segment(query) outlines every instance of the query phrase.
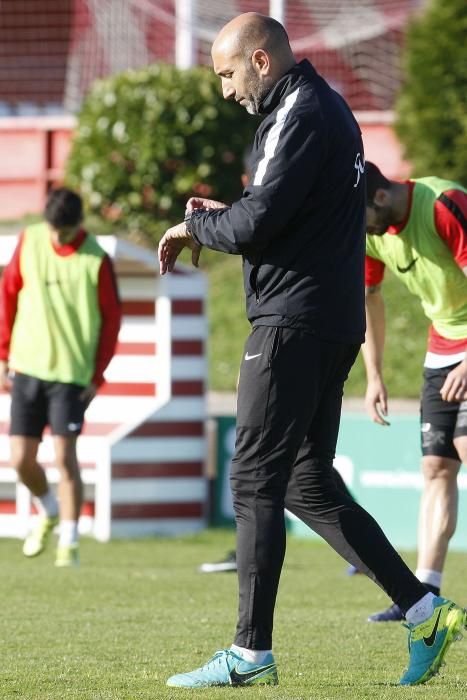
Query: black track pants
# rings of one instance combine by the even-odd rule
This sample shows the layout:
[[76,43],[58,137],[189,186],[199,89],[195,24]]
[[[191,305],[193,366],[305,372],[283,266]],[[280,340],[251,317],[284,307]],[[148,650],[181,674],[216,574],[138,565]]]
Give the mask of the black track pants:
[[272,645],[273,612],[285,550],[284,506],[290,510],[322,536],[339,554],[373,578],[404,611],[424,595],[427,591],[411,572],[390,544],[374,519],[352,499],[336,486],[332,468],[339,427],[343,385],[358,352],[358,346],[319,340],[311,334],[296,329],[258,326],[247,339],[241,368],[238,395],[236,448],[231,471],[231,482],[237,529],[237,560],[239,583],[239,614],[235,644],[249,649],[270,649]]

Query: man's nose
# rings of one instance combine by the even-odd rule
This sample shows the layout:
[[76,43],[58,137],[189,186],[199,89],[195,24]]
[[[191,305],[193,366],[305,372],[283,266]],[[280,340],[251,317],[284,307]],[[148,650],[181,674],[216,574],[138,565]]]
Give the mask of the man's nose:
[[223,80],[222,85],[223,98],[226,100],[232,99],[235,95],[235,90],[230,81]]

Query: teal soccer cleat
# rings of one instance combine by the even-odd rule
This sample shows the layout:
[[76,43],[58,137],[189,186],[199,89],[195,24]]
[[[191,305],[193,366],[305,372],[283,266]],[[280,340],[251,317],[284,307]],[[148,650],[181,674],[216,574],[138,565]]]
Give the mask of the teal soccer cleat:
[[259,665],[245,661],[231,650],[227,649],[216,652],[212,658],[202,667],[191,672],[174,675],[167,680],[167,685],[173,687],[197,688],[215,686],[277,685],[278,681],[277,670],[273,655],[269,653],[263,663]]
[[400,680],[400,685],[414,685],[424,683],[437,674],[447,651],[452,642],[462,639],[461,631],[463,627],[467,628],[467,612],[452,602],[441,597],[435,597],[433,601],[433,612],[430,618],[417,625],[405,625],[409,630],[409,667]]

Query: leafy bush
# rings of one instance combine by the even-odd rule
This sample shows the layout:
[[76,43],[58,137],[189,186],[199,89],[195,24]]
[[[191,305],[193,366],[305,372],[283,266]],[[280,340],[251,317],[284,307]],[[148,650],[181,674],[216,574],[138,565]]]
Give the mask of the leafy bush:
[[97,82],[83,104],[67,168],[67,183],[81,192],[90,215],[87,219],[97,232],[126,230],[143,232],[153,238],[159,238],[167,227],[183,219],[186,199],[195,194],[229,202],[239,195],[244,149],[252,140],[257,123],[236,105],[229,104],[222,98],[219,79],[211,70],[199,67],[182,71],[170,65],[156,64],[142,70],[130,71]]
[[406,80],[396,107],[397,111],[396,131],[405,148],[406,155],[413,164],[416,176],[430,174],[447,177],[466,183],[467,179],[467,8],[465,0],[431,0],[424,13],[413,20],[409,28],[404,59]]

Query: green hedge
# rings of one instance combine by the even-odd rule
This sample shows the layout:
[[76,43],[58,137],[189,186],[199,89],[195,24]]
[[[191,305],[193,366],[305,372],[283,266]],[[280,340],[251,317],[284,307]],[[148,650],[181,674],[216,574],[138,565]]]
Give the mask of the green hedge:
[[435,175],[452,178],[463,183],[467,181],[467,0],[431,0],[423,14],[415,18],[409,28],[404,59],[404,64],[406,79],[396,107],[397,114],[396,131],[405,148],[406,157],[412,162],[415,175]]
[[183,218],[187,197],[198,194],[229,202],[239,195],[243,155],[246,146],[251,143],[257,123],[237,105],[226,102],[222,97],[219,78],[211,70],[199,67],[183,71],[161,63],[141,70],[129,71],[95,83],[82,108],[67,168],[67,183],[82,193],[95,232],[108,232],[125,230],[142,232],[154,239],[159,238],[169,226]]

